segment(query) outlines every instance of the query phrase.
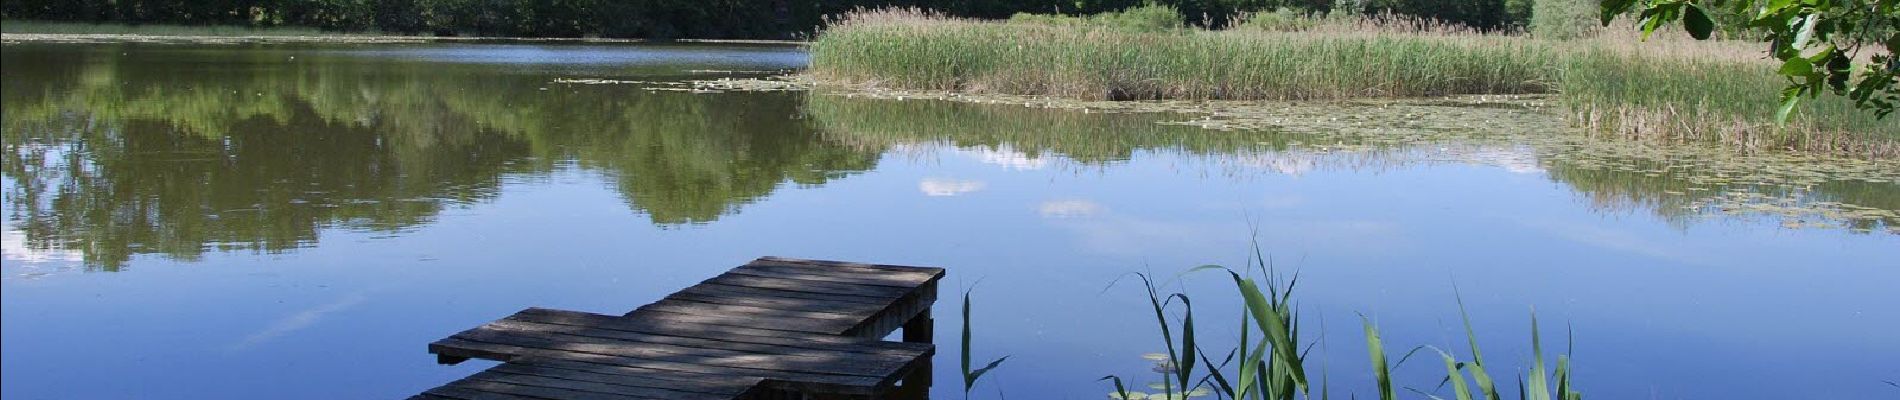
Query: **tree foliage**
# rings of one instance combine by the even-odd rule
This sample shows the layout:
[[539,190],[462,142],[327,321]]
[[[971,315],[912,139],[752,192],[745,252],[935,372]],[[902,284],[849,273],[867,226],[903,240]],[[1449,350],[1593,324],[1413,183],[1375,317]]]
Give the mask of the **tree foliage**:
[[[1781,93],[1781,104],[1776,115],[1777,121],[1785,121],[1802,99],[1829,93],[1849,97],[1858,106],[1883,118],[1891,114],[1900,100],[1900,86],[1896,86],[1896,74],[1900,66],[1900,0],[1770,0],[1763,2],[1740,0],[1605,0],[1601,7],[1601,22],[1606,26],[1618,16],[1635,13],[1645,39],[1657,29],[1680,22],[1687,33],[1698,39],[1707,39],[1718,29],[1715,9],[1741,14],[1754,9],[1754,17],[1745,24],[1768,45],[1767,54],[1781,62],[1778,73],[1790,82]],[[1871,55],[1863,59],[1863,50]]]
[[1190,24],[1220,28],[1244,12],[1286,9],[1308,12],[1327,12],[1342,7],[1361,12],[1389,12],[1434,18],[1486,29],[1519,26],[1529,19],[1530,0],[888,0],[277,0],[0,0],[0,17],[10,19],[147,24],[274,26],[305,26],[340,31],[376,30],[402,34],[562,37],[729,38],[788,38],[817,31],[827,16],[862,8],[919,7],[963,17],[1001,19],[1020,13],[1082,15],[1118,11],[1148,5],[1173,7]]

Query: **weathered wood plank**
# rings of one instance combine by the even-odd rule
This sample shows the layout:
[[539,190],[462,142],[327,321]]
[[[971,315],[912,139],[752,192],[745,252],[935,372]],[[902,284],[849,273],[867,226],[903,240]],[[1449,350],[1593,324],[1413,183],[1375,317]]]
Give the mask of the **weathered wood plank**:
[[[586,380],[579,380],[546,376],[551,374],[519,374],[493,368],[471,375],[468,379],[529,386],[652,399],[683,400],[730,400],[731,394],[712,394],[642,386],[630,386]],[[554,375],[572,376],[574,374],[564,374],[554,373]]]
[[928,281],[927,279],[911,279],[903,277],[886,276],[840,271],[829,271],[819,267],[797,267],[782,265],[760,264],[750,264],[733,269],[729,273],[763,277],[858,285],[864,285],[912,289]]
[[581,326],[644,333],[702,338],[727,341],[778,345],[813,349],[884,354],[903,354],[930,353],[935,347],[925,343],[906,343],[830,335],[825,335],[722,326],[673,321],[657,321],[601,315],[581,312],[536,308],[530,308],[507,318],[530,322]]
[[487,380],[470,376],[451,385],[456,387],[484,392],[544,399],[603,400],[656,400],[650,398],[556,388],[524,385],[512,383]]
[[938,279],[941,275],[940,270],[923,269],[899,271],[869,268],[863,268],[847,266],[806,264],[760,259],[747,264],[746,266],[785,271],[815,272],[829,275],[886,280],[899,280],[913,283],[913,285]]
[[667,384],[682,388],[703,386],[705,392],[717,392],[726,387],[749,388],[755,386],[766,378],[751,376],[740,376],[728,374],[694,372],[624,366],[525,356],[497,366],[527,367],[578,371],[641,379],[674,382]]
[[853,315],[820,311],[806,311],[777,309],[757,306],[696,302],[663,299],[642,308],[684,313],[707,313],[733,315],[767,319],[808,320],[843,323],[848,324],[863,320],[872,316],[871,314]]
[[667,296],[668,299],[718,304],[743,305],[784,310],[825,312],[852,315],[861,318],[868,318],[883,310],[885,306],[873,304],[841,302],[820,300],[773,297],[754,295],[707,295],[683,291]]
[[849,329],[847,325],[817,321],[777,320],[769,324],[761,324],[760,320],[742,316],[707,314],[681,313],[664,310],[640,309],[626,315],[625,318],[640,318],[671,322],[679,322],[736,327],[741,327],[808,334],[839,334]]
[[466,385],[470,381],[458,380],[450,384],[430,389],[423,394],[428,395],[461,400],[540,400],[532,397],[502,393],[491,392],[477,389]]
[[915,266],[907,266],[839,261],[802,259],[789,258],[772,256],[766,256],[755,260],[751,263],[762,264],[785,264],[834,268],[846,270],[871,271],[885,273],[910,275],[915,274],[931,275],[935,277],[941,277],[945,272],[944,268]]
[[446,339],[430,345],[432,352],[449,352],[465,354],[475,357],[479,354],[498,355],[502,358],[478,357],[496,359],[528,357],[617,366],[694,373],[753,377],[794,382],[822,393],[857,394],[873,394],[880,388],[888,386],[895,379],[882,379],[873,377],[806,373],[795,373],[772,370],[760,370],[684,362],[676,362],[606,355],[572,351],[455,339]]
[[885,353],[853,352],[804,348],[675,336],[657,335],[624,331],[537,323],[515,320],[504,320],[485,325],[499,331],[514,332],[539,332],[592,337],[634,343],[648,343],[758,354],[770,354],[806,357],[848,357],[899,363],[918,357],[918,352],[906,352],[896,351]]
[[456,334],[455,339],[537,348],[679,363],[691,363],[749,369],[804,373],[881,377],[902,366],[902,364],[875,359],[871,355],[859,353],[827,352],[800,355],[764,354],[727,350],[685,347],[653,343],[641,343],[555,333],[497,329],[484,329]]
[[747,295],[782,298],[857,303],[868,305],[883,306],[888,304],[893,299],[884,297],[859,296],[833,293],[819,293],[770,289],[703,283],[683,290],[679,292],[715,296],[723,295],[728,296]]
[[652,376],[672,372],[666,371],[635,369],[597,365],[564,368],[554,365],[510,362],[493,367],[488,371],[520,375],[527,375],[656,390],[648,393],[667,398],[694,399],[729,399],[744,393],[761,382],[763,378],[743,378],[726,375],[684,374],[670,374],[675,376],[686,375],[696,376],[698,379],[659,379]]
[[876,286],[854,285],[767,278],[729,273],[708,280],[704,283],[812,293],[831,294],[842,294],[887,299],[894,299],[911,292],[906,289]]

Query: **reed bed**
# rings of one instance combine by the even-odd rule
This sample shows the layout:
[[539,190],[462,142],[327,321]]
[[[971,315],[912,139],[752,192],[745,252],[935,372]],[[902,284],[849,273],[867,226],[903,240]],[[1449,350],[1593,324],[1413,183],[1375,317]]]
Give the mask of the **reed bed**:
[[1900,155],[1900,122],[1878,120],[1835,95],[1806,101],[1789,124],[1772,122],[1779,83],[1772,63],[1757,56],[1758,46],[1660,37],[1640,44],[1633,39],[1606,35],[1567,40],[1481,33],[1429,21],[1394,17],[1318,17],[1292,23],[1242,24],[1227,30],[1136,31],[1089,24],[1011,23],[953,18],[913,9],[859,11],[838,19],[811,44],[811,76],[828,83],[905,89],[1044,96],[1083,100],[1328,100],[1375,97],[1414,97],[1471,94],[1559,94],[1573,123],[1597,134],[1665,142],[1716,142],[1747,150],[1779,149],[1886,158]]
[[1164,99],[1257,99],[1290,100],[1429,96],[1488,93],[1534,93],[1548,90],[1541,80],[1551,48],[1487,35],[1335,31],[1290,33],[1187,30],[1173,33],[1131,32],[1124,30],[1042,24],[981,22],[943,17],[917,11],[885,10],[855,14],[828,29],[812,46],[812,74],[826,81],[878,85],[901,88],[1003,94],[1044,95],[1087,100]]

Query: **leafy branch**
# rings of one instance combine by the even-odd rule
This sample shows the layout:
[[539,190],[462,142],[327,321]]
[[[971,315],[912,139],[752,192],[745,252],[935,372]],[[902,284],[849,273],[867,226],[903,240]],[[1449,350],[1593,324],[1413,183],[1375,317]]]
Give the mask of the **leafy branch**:
[[[1776,122],[1785,122],[1803,98],[1813,98],[1825,92],[1848,97],[1858,108],[1872,112],[1881,119],[1891,114],[1900,102],[1900,85],[1895,84],[1900,67],[1900,0],[1769,0],[1762,2],[1739,0],[1606,0],[1601,3],[1601,22],[1606,26],[1618,16],[1635,13],[1644,41],[1656,30],[1680,20],[1685,31],[1698,40],[1709,39],[1716,26],[1707,9],[1713,7],[1729,7],[1732,12],[1744,13],[1755,7],[1755,15],[1745,26],[1763,34],[1761,41],[1768,43],[1767,54],[1782,62],[1777,72],[1789,82],[1780,95],[1781,104],[1776,113]],[[1862,51],[1870,49],[1876,52],[1864,61],[1857,61]]]

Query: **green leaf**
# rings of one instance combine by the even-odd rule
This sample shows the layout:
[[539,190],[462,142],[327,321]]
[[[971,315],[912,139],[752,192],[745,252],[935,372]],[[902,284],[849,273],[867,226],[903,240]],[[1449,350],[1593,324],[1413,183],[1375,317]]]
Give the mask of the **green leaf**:
[[970,372],[967,381],[973,383],[984,374],[997,367],[1009,358],[1009,356],[1006,356],[993,360],[983,367]]
[[1686,11],[1683,20],[1685,28],[1692,37],[1699,40],[1708,40],[1714,27],[1714,23],[1711,19],[1700,7],[1693,4],[1687,4]]
[[1116,390],[1116,393],[1121,400],[1130,400],[1131,393],[1127,389],[1123,381],[1119,376],[1109,375],[1098,379],[1098,381],[1107,380],[1111,380]]
[[1781,96],[1781,103],[1776,112],[1775,117],[1777,124],[1785,124],[1797,105],[1801,101],[1800,91],[1800,87],[1794,86],[1784,90]]
[[1813,66],[1812,62],[1804,58],[1796,57],[1785,60],[1777,72],[1782,75],[1794,78],[1805,78],[1814,74]]
[[1462,300],[1462,296],[1454,289],[1455,294],[1466,333],[1473,360],[1469,365],[1472,372],[1472,378],[1486,400],[1500,400],[1501,396],[1495,387],[1495,382],[1484,367],[1484,362],[1475,333],[1466,307]]
[[1448,353],[1435,347],[1431,348],[1440,354],[1445,364],[1447,372],[1447,376],[1446,381],[1452,384],[1454,397],[1458,400],[1474,400],[1473,395],[1463,375],[1460,370],[1463,364],[1457,362],[1455,357]]
[[1238,274],[1231,274],[1242,295],[1245,305],[1258,327],[1266,334],[1265,343],[1271,343],[1273,353],[1272,362],[1275,368],[1286,372],[1296,386],[1303,389],[1307,386],[1306,376],[1299,355],[1283,313],[1270,302],[1253,279],[1243,278]]
[[1544,355],[1541,348],[1541,335],[1539,330],[1536,316],[1534,310],[1531,316],[1532,349],[1534,361],[1527,384],[1529,392],[1525,400],[1551,400],[1548,381],[1549,377],[1544,359]]
[[1603,25],[1607,26],[1613,21],[1616,16],[1626,13],[1637,2],[1634,0],[1605,0],[1601,2],[1600,13],[1600,20]]
[[964,293],[962,307],[961,355],[961,371],[964,378],[964,387],[966,395],[973,386],[976,379],[971,370],[971,349],[972,335],[970,314],[971,306],[971,300],[970,291],[975,288],[972,287]]
[[1798,21],[1796,28],[1796,33],[1789,46],[1798,51],[1806,48],[1810,42],[1815,32],[1815,26],[1819,19],[1817,15],[1811,14],[1798,17]]
[[964,379],[964,390],[966,397],[977,381],[981,376],[1000,365],[1008,356],[1001,357],[990,362],[985,366],[976,370],[971,370],[971,344],[972,334],[970,318],[971,308],[971,293],[974,289],[974,286],[964,293],[962,313],[963,321],[961,340],[961,369]]
[[1396,400],[1397,396],[1394,390],[1390,374],[1390,368],[1387,362],[1387,357],[1380,337],[1375,326],[1367,317],[1361,315],[1364,327],[1370,360],[1373,366],[1381,400]]

